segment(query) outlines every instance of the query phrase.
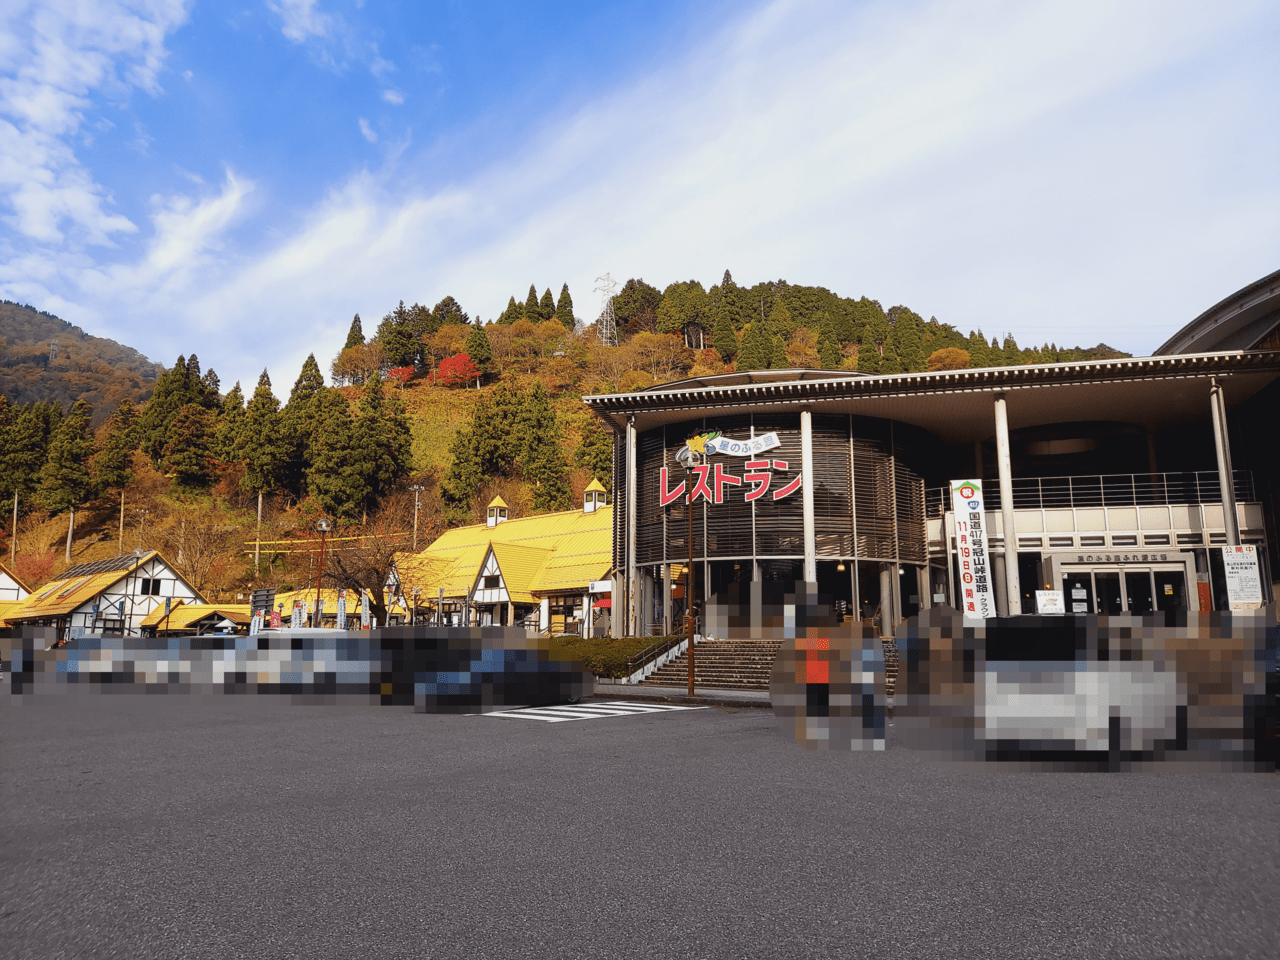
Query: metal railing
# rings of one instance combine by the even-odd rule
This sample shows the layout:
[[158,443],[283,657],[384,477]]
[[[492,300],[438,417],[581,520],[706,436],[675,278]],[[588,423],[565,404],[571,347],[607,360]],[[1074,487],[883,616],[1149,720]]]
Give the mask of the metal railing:
[[[1012,481],[1014,509],[1059,509],[1063,508],[1220,503],[1222,499],[1218,473],[1214,471],[1078,476],[1038,478],[1016,478]],[[926,490],[926,517],[939,519],[950,507],[950,491],[946,486]],[[1250,502],[1256,499],[1250,471],[1236,470],[1233,474],[1236,502]],[[988,477],[983,484],[985,509],[990,512],[1002,509],[998,479]]]
[[628,658],[626,675],[630,676],[642,667],[687,639],[686,636],[675,635],[661,638],[656,642]]

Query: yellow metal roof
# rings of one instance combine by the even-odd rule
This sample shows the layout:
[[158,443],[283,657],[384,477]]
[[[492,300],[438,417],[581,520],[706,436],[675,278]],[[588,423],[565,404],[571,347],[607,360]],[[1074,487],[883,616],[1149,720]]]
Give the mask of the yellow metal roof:
[[488,505],[488,507],[495,507],[508,508],[508,506],[500,496],[496,496]]
[[[172,570],[172,566],[155,550],[138,557],[126,556],[113,560],[92,562],[71,567],[56,579],[41,586],[21,602],[21,606],[10,612],[8,619],[12,621],[53,618],[66,615],[130,575],[140,566],[158,558]],[[117,563],[116,569],[80,574],[81,569],[105,566]]]
[[216,614],[237,624],[248,624],[251,619],[251,610],[249,604],[188,604],[178,599],[171,607],[169,615],[166,620],[163,604],[156,608],[141,623],[142,628],[158,626],[163,630],[180,630],[189,628],[191,624],[211,614]]
[[[519,590],[534,599],[545,593],[585,590],[588,580],[603,578],[612,567],[612,535],[613,507],[606,504],[590,514],[579,509],[508,520],[493,527],[477,524],[447,530],[416,557],[414,575],[407,575],[396,558],[402,582],[421,588],[423,600],[437,597],[439,588],[444,587],[446,597],[457,599],[468,595],[476,580],[490,545],[508,544],[549,551],[541,566]],[[505,579],[512,576],[499,551],[498,557]],[[522,562],[512,556],[516,571],[523,571]],[[523,578],[523,572],[514,572],[515,578]]]
[[14,611],[22,607],[25,601],[23,600],[16,600],[14,601],[0,601],[0,626],[7,625],[10,615]]
[[512,602],[532,603],[537,601],[530,591],[532,582],[547,560],[554,553],[552,549],[510,543],[496,542],[491,545],[508,594]]
[[607,491],[599,481],[598,479],[593,477],[589,485],[585,488],[584,493],[589,492],[597,492],[606,493]]

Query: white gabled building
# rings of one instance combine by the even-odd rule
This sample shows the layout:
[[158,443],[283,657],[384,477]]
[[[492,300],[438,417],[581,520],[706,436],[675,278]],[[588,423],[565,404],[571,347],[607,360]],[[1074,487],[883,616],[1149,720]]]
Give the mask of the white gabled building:
[[157,551],[134,554],[72,566],[32,593],[18,606],[8,612],[5,619],[12,626],[47,626],[56,628],[60,639],[92,634],[140,635],[144,619],[168,602],[171,607],[178,602],[203,604],[207,602]]

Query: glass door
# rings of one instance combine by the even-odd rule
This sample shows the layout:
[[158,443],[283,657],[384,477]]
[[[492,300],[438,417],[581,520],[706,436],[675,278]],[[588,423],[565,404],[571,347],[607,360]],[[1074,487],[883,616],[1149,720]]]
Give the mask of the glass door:
[[1187,609],[1187,594],[1184,570],[1154,570],[1153,575],[1156,609],[1162,611]]
[[1132,614],[1141,615],[1153,613],[1155,609],[1153,598],[1152,573],[1148,568],[1139,570],[1126,570],[1124,576],[1127,611]]
[[1081,614],[1094,612],[1093,601],[1093,587],[1091,574],[1087,572],[1063,575],[1063,589],[1065,609],[1070,614]]
[[1097,601],[1097,613],[1105,615],[1117,615],[1124,612],[1124,598],[1121,588],[1121,580],[1119,572],[1103,571],[1095,571],[1094,576]]

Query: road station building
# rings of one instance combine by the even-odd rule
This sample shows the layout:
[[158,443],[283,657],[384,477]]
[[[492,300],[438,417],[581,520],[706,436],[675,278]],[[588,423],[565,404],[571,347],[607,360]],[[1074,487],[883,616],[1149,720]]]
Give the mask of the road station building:
[[627,394],[588,396],[584,401],[615,433],[613,544],[615,635],[670,634],[685,614],[679,580],[692,551],[695,599],[723,592],[733,581],[813,581],[847,619],[874,623],[888,636],[898,622],[935,603],[965,608],[962,561],[951,497],[953,480],[981,480],[993,599],[1000,614],[1036,612],[1036,591],[1062,591],[1069,612],[1105,613],[1227,609],[1239,596],[1240,576],[1221,548],[1230,545],[1255,558],[1258,602],[1274,597],[1280,482],[1280,270],[1235,293],[1193,320],[1150,357],[881,376],[814,370],[772,370],[690,379]]

